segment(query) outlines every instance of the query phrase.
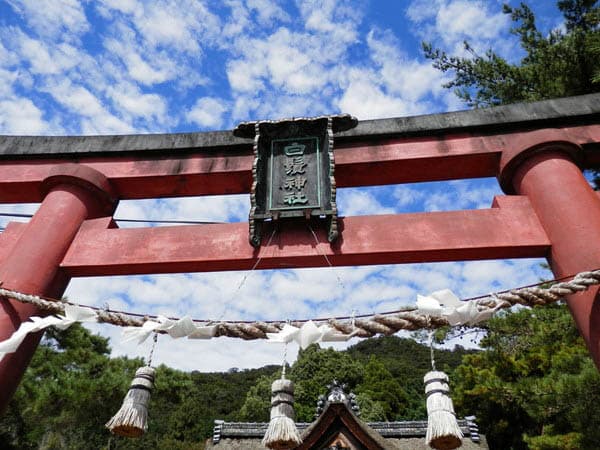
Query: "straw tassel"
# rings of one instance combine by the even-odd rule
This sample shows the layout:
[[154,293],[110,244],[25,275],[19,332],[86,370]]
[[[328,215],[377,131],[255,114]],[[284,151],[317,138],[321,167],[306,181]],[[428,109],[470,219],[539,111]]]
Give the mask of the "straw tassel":
[[147,429],[148,404],[155,377],[155,369],[149,366],[144,366],[137,370],[128,392],[119,411],[104,425],[114,434],[126,437],[140,437]]
[[429,446],[438,450],[451,450],[461,446],[463,434],[457,422],[452,401],[449,395],[448,377],[444,372],[438,371],[431,371],[424,376],[425,390],[427,401],[428,423],[426,437],[426,441]]
[[271,411],[269,426],[262,441],[263,445],[273,450],[286,450],[295,448],[302,443],[300,436],[295,424],[295,413],[293,408],[294,396],[294,386],[293,382],[284,378],[273,381],[272,388]]

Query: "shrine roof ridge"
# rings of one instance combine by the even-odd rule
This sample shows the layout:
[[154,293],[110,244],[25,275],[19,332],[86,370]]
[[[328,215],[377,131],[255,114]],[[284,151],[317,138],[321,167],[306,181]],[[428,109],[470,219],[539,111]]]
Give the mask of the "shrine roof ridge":
[[[228,422],[221,420],[214,420],[213,441],[217,442],[222,439],[229,438],[254,438],[258,439],[263,437],[268,427],[268,423],[256,422]],[[421,420],[419,421],[370,422],[365,423],[385,438],[402,438],[419,437],[424,438],[427,430],[427,420]],[[478,426],[473,415],[468,419],[457,419],[457,422],[464,436],[465,437],[475,441],[479,440],[479,433]],[[297,422],[296,427],[302,433],[312,424],[303,422]]]
[[[600,118],[600,93],[525,103],[518,103],[487,108],[414,116],[359,121],[356,128],[336,135],[336,142],[360,142],[404,136],[428,136],[462,132],[476,132],[480,133],[540,128],[540,123],[546,128],[558,125],[597,123]],[[136,154],[140,156],[149,153],[213,151],[246,153],[251,151],[252,140],[235,137],[231,130],[204,132],[159,134],[72,136],[22,136],[0,135],[0,158],[66,157],[100,155]]]

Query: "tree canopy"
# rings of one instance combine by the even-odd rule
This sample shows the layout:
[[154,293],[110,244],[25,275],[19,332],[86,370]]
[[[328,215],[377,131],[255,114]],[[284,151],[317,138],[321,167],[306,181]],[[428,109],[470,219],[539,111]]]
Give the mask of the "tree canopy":
[[520,61],[509,61],[490,48],[481,56],[468,41],[463,42],[466,55],[450,55],[429,43],[423,42],[424,55],[432,61],[435,68],[453,75],[453,79],[443,86],[447,88],[453,88],[456,94],[470,106],[481,107],[591,93],[600,91],[600,8],[595,0],[558,0],[557,6],[564,18],[564,28],[558,28],[545,32],[537,28],[534,12],[524,2],[515,8],[505,5],[503,11],[511,17],[513,25],[511,32],[518,36],[522,54]]
[[[125,449],[130,450],[150,448],[192,450],[204,448],[204,443],[212,434],[215,418],[230,421],[269,421],[271,382],[281,374],[277,366],[268,366],[258,369],[218,373],[182,372],[162,365],[157,368],[155,387],[152,393],[149,408],[149,431],[140,439],[128,439],[110,435],[103,425],[120,407],[136,369],[144,363],[142,359],[111,358],[107,339],[93,334],[78,324],[64,331],[49,329],[4,417],[0,418],[0,448],[4,450],[53,449]],[[334,379],[347,384],[355,392],[364,420],[393,420],[425,417],[422,378],[428,367],[428,348],[409,339],[386,337],[363,341],[342,352],[312,346],[301,352],[297,360],[289,369],[289,376],[296,384],[296,410],[298,420],[311,422],[314,418],[317,399]],[[462,355],[469,353],[460,348],[455,352],[440,350],[438,358],[450,373],[460,362]],[[413,362],[422,356],[424,360],[417,365]]]
[[487,333],[480,344],[484,351],[466,356],[453,375],[453,396],[458,411],[476,415],[483,432],[487,435],[491,448],[506,449],[537,449],[541,450],[596,449],[600,447],[600,375],[591,360],[569,312],[564,303],[507,313],[488,322]]

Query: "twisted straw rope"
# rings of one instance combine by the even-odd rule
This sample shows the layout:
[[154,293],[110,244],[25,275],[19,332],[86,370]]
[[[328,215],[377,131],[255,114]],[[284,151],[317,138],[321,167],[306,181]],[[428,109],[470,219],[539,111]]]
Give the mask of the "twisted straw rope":
[[[450,325],[444,317],[434,317],[419,313],[416,307],[407,307],[400,311],[361,317],[353,320],[323,319],[316,319],[315,322],[325,322],[341,334],[366,338],[379,334],[390,335],[402,330],[432,329]],[[600,270],[582,272],[573,277],[571,281],[555,283],[548,287],[526,287],[498,293],[474,300],[480,312],[492,309],[505,309],[517,304],[527,306],[547,305],[559,301],[565,296],[588,290],[592,286],[600,284]],[[64,313],[66,304],[86,307],[97,311],[97,322],[123,326],[140,327],[154,316],[136,316],[130,313],[117,312],[56,300],[50,300],[34,295],[29,295],[6,289],[0,287],[0,296],[33,305],[52,314]],[[195,322],[207,325],[217,325],[215,337],[223,336],[250,340],[267,338],[266,333],[278,333],[286,323],[300,328],[307,320],[297,321],[269,321],[239,322],[221,321],[216,323],[206,320],[195,320]]]

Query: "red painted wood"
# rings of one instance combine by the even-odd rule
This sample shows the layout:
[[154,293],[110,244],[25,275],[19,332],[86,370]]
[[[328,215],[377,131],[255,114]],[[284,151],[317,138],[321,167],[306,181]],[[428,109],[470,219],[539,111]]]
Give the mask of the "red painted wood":
[[12,250],[15,243],[22,233],[26,225],[25,223],[15,222],[10,222],[6,227],[4,231],[0,233],[0,265],[2,264],[5,258],[9,255]]
[[[47,185],[50,190],[34,216],[26,225],[14,227],[22,229],[13,231],[13,226],[7,229],[7,237],[1,239],[6,242],[14,241],[9,251],[3,251],[0,267],[0,279],[4,287],[22,292],[48,296],[57,298],[62,295],[69,279],[64,272],[59,270],[59,265],[80,226],[86,218],[95,216],[102,211],[106,211],[106,199],[99,201],[97,192],[101,187],[102,175],[87,168],[81,168],[70,164],[63,167],[55,167],[53,181]],[[0,364],[0,415],[5,410],[25,371],[43,333],[29,335],[23,342],[17,352],[5,355]],[[0,298],[0,341],[8,339],[19,326],[33,315],[44,315],[35,306]],[[75,173],[81,178],[76,179],[77,185],[72,183]],[[114,203],[110,212],[114,211]]]
[[[521,143],[531,141],[530,135],[544,143],[544,133],[554,133],[554,130],[537,130],[532,132],[480,135],[449,135],[425,138],[398,138],[351,144],[335,144],[336,180],[339,187],[348,187],[496,176],[502,151],[514,148],[524,148]],[[121,199],[131,199],[184,196],[247,193],[250,189],[252,157],[249,149],[247,154],[205,153],[200,152],[174,156],[138,156],[80,157],[78,161],[104,174],[110,181]],[[33,159],[29,160],[0,160],[0,202],[41,202],[40,185],[54,165],[65,160],[50,159],[44,160]],[[591,143],[600,143],[600,124],[560,129],[564,138],[578,144]]]
[[[494,209],[354,217],[341,219],[342,239],[332,247],[326,241],[324,230],[318,229],[320,244],[316,247],[314,238],[305,224],[287,225],[284,232],[277,234],[270,245],[263,245],[257,252],[248,243],[248,223],[170,227],[109,229],[100,230],[93,221],[88,221],[75,238],[61,265],[70,276],[88,276],[234,270],[250,269],[258,256],[262,258],[259,269],[327,266],[322,253],[335,265],[360,265],[528,257],[542,257],[546,255],[549,243],[525,196],[497,197]],[[268,231],[262,242],[268,242]]]
[[[556,277],[563,277],[582,271],[600,268],[600,200],[571,159],[559,148],[560,152],[556,152],[554,145],[548,145],[543,153],[539,153],[524,161],[515,173],[513,184],[516,191],[527,195],[552,244],[548,259],[552,269]],[[576,323],[598,368],[600,368],[600,300],[598,287],[594,287],[585,292],[570,296],[567,300]]]

